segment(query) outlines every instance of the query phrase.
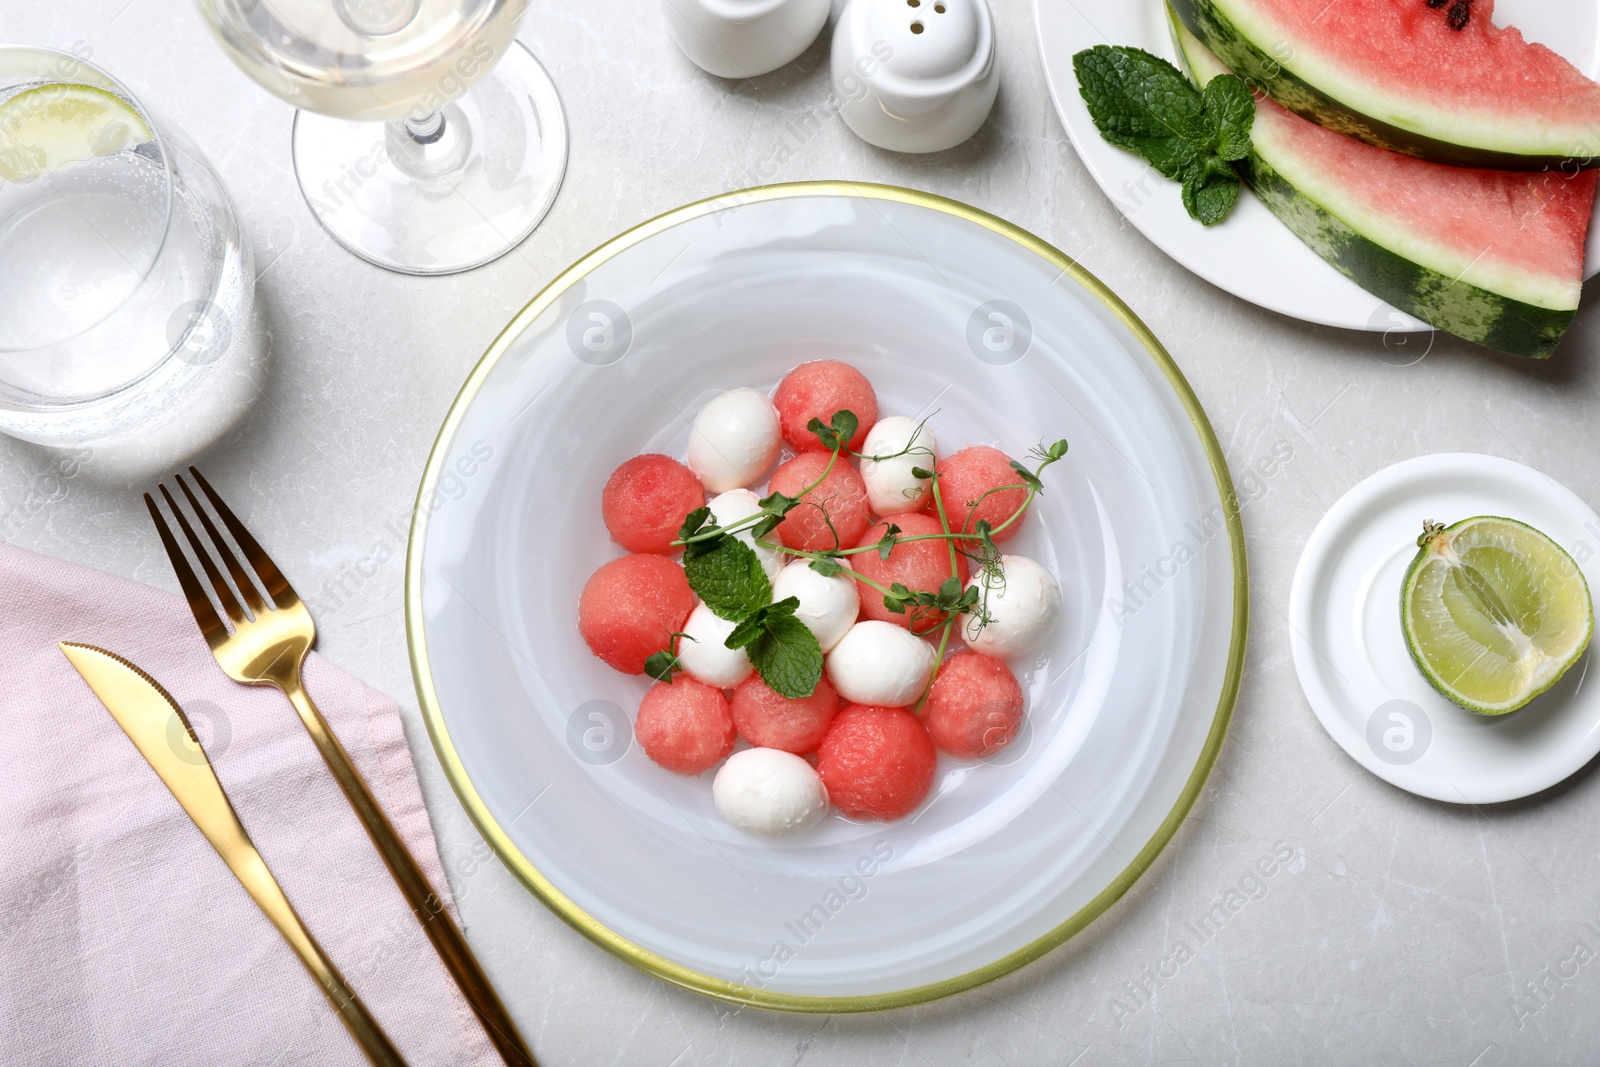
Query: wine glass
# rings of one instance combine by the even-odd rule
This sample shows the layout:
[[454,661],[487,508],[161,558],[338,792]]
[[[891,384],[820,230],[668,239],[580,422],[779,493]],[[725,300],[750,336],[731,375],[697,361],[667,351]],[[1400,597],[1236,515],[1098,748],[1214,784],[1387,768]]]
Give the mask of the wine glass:
[[565,121],[554,83],[533,55],[513,39],[528,0],[195,0],[212,31],[244,73],[297,108],[292,151],[298,183],[315,217],[342,246],[378,266],[412,275],[461,272],[494,260],[520,243],[545,215],[562,180],[568,151]]

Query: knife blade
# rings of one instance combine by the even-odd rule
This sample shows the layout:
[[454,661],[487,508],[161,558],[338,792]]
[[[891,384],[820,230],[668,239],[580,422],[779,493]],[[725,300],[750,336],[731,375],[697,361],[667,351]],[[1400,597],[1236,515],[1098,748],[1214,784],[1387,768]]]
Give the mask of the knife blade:
[[181,707],[154,679],[131,663],[104,649],[72,642],[61,642],[57,645],[254,900],[317,981],[338,1015],[374,1067],[404,1067],[403,1060],[375,1019],[307,929],[248,836]]

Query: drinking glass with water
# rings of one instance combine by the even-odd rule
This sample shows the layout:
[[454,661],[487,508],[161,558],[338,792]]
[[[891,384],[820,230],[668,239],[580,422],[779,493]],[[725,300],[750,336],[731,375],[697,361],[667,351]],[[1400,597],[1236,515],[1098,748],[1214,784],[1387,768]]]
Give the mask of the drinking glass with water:
[[46,48],[0,47],[0,431],[25,439],[55,445],[99,444],[130,437],[173,418],[220,377],[232,374],[251,310],[253,291],[251,260],[227,193],[199,150],[178,131],[155,117],[125,86],[86,59]]

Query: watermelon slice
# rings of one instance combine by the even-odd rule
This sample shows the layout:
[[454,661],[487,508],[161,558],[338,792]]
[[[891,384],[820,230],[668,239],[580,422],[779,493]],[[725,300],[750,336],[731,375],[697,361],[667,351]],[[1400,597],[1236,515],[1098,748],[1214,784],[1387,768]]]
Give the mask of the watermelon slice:
[[[1258,95],[1251,154],[1239,164],[1241,172],[1270,210],[1326,261],[1368,291],[1437,328],[1511,354],[1543,358],[1554,350],[1577,308],[1582,285],[1585,241],[1600,171],[1528,173],[1454,167],[1428,162],[1359,142],[1304,120]],[[1173,29],[1192,76],[1201,86],[1228,69],[1175,19]]]
[[1547,47],[1525,41],[1518,30],[1492,25],[1493,0],[1173,0],[1172,5],[1186,26],[1231,69],[1286,108],[1321,125],[1372,144],[1436,162],[1465,166],[1531,170],[1595,165],[1600,154],[1600,86]]

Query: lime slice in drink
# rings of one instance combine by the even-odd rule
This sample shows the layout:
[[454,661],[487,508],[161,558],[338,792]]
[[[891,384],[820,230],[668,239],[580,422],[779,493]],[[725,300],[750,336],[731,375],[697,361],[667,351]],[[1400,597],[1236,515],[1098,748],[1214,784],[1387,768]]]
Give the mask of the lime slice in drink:
[[28,182],[73,163],[108,155],[153,139],[153,133],[140,115],[121,98],[100,88],[75,84],[55,83],[26,90],[0,104],[0,180],[16,183]]
[[1518,709],[1549,687],[1583,654],[1594,629],[1593,610],[1586,580],[1574,559],[1546,535],[1519,521],[1482,515],[1450,525],[1427,522],[1401,589],[1402,626],[1409,651],[1419,670],[1439,692],[1457,704],[1478,714],[1499,715]]

